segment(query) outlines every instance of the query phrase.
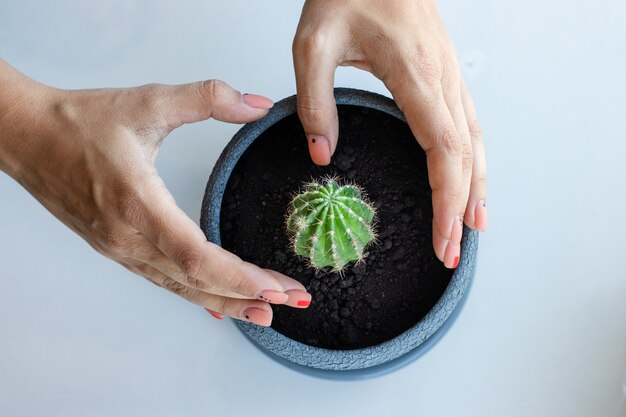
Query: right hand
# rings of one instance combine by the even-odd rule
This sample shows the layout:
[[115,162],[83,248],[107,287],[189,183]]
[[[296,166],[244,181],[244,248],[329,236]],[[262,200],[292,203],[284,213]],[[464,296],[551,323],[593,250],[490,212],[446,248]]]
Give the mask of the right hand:
[[413,134],[426,153],[433,207],[433,246],[436,256],[449,268],[455,268],[459,261],[463,222],[469,227],[482,231],[487,229],[486,188],[486,166],[483,139],[472,100],[462,79],[454,48],[440,19],[435,0],[397,0],[391,1],[369,0],[306,0],[293,44],[293,52],[297,89],[298,114],[306,132],[312,161],[320,165],[328,165],[338,141],[338,117],[333,91],[335,69],[339,65],[356,67],[370,72],[384,82],[406,117]]
[[232,123],[250,122],[266,115],[273,102],[265,97],[241,94],[221,81],[213,80],[182,85],[149,85],[133,88],[67,91],[50,88],[28,79],[0,60],[0,167],[19,182],[53,214],[82,237],[99,252],[154,283],[208,310],[219,319],[224,315],[266,326],[270,325],[272,317],[271,303],[305,308],[312,299],[302,284],[278,272],[260,268],[207,241],[202,231],[178,206],[156,171],[154,163],[162,140],[174,129],[182,125],[211,118]]

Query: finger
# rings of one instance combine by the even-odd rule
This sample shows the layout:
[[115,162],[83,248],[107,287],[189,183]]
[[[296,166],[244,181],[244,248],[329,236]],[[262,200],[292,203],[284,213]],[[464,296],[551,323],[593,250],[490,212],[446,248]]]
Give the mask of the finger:
[[219,313],[214,311],[207,308],[205,308],[207,312],[208,312],[215,318],[219,320],[223,320],[224,316],[222,313]]
[[147,264],[124,264],[126,268],[139,275],[143,276],[159,286],[193,303],[219,314],[224,314],[237,319],[251,322],[263,326],[270,326],[273,314],[271,307],[264,301],[236,299],[205,293],[184,285],[177,281],[173,280]]
[[276,271],[266,269],[264,270],[273,275],[277,281],[281,283],[286,293],[289,297],[285,304],[292,307],[301,308],[307,308],[311,303],[312,299],[312,295],[306,291],[305,287],[301,283],[282,274]]
[[[141,233],[137,232],[137,234],[132,236],[131,242],[127,246],[122,259],[128,263],[137,263],[146,264],[157,270],[166,276],[184,285],[197,290],[223,296],[237,298],[242,298],[244,297],[215,285],[209,285],[204,281],[199,280],[188,275],[184,272],[182,268],[169,258],[157,247]],[[286,298],[283,295],[282,299],[273,300],[275,303],[284,302]]]
[[325,38],[318,34],[310,36],[296,36],[293,43],[293,57],[296,81],[297,95],[297,110],[307,138],[310,155],[314,163],[318,165],[328,165],[336,148],[338,137],[338,120],[337,109],[334,94],[334,75],[337,65],[337,57],[334,51],[334,46],[330,38]]
[[461,80],[461,97],[471,139],[473,155],[472,173],[470,191],[466,212],[465,223],[470,227],[476,230],[486,231],[488,226],[488,215],[486,205],[487,192],[486,183],[486,162],[483,135],[478,120],[474,104],[468,91],[464,80]]
[[281,303],[286,302],[289,297],[285,292],[283,283],[290,280],[291,287],[306,291],[302,284],[285,276],[280,282],[275,275],[252,264],[245,262],[235,255],[208,241],[198,226],[178,207],[160,179],[156,177],[145,183],[135,202],[129,202],[135,209],[126,214],[125,220],[141,233],[182,270],[185,276],[198,281],[197,285],[202,286],[209,292],[224,294],[234,293],[243,298],[250,298]]
[[433,211],[433,244],[436,255],[447,267],[455,268],[460,258],[453,255],[460,247],[462,232],[462,219],[467,200],[464,190],[463,165],[463,141],[449,110],[441,88],[435,88],[428,90],[416,88],[403,88],[399,91],[390,90],[401,109],[404,113],[415,137],[426,153],[430,185],[432,189]]
[[[458,200],[460,205],[463,209],[463,214],[460,215],[460,219],[464,220],[466,216],[465,210],[469,196],[473,162],[472,145],[465,113],[461,99],[460,82],[460,77],[458,69],[454,68],[445,72],[442,81],[443,93],[444,99],[449,110],[461,143],[461,167],[462,183]],[[449,241],[444,252],[444,262],[445,266],[455,268],[460,258],[460,238],[459,241],[453,240]]]
[[175,85],[154,85],[144,86],[145,93],[150,96],[159,112],[164,117],[169,128],[173,129],[185,123],[191,123],[213,118],[217,120],[234,123],[244,123],[256,120],[264,116],[273,105],[271,100],[262,96],[246,94],[242,94],[225,83],[219,80],[208,80],[194,83]]
[[[137,242],[133,243],[133,259],[150,266],[162,273],[166,276],[180,283],[200,291],[232,298],[243,298],[240,294],[225,290],[217,286],[208,286],[206,282],[192,277],[188,275],[156,246],[142,235],[138,235]],[[285,304],[293,307],[304,308],[310,304],[311,299],[311,295],[307,293],[302,284],[275,271],[264,270],[268,272],[283,286],[286,296],[281,294],[274,294],[270,292],[262,292],[260,299],[275,304]]]

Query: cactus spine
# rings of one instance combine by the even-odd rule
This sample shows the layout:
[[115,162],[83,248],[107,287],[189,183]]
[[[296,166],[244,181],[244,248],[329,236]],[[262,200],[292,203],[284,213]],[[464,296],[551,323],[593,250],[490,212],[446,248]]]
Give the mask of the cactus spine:
[[307,258],[311,266],[318,269],[330,267],[337,272],[342,271],[347,264],[353,261],[361,261],[364,257],[364,250],[369,243],[376,239],[376,234],[372,224],[376,211],[366,200],[360,188],[352,184],[340,185],[337,178],[327,177],[318,182],[314,181],[307,183],[301,193],[295,196],[291,202],[287,219],[287,229],[291,237],[292,248],[297,254]]

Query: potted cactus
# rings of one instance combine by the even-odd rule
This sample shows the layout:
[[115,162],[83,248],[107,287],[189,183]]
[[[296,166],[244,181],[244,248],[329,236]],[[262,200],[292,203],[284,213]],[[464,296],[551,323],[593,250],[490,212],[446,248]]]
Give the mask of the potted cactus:
[[287,219],[287,230],[291,236],[291,247],[295,253],[305,258],[309,266],[316,269],[330,267],[332,271],[341,272],[352,261],[360,262],[364,261],[364,249],[377,237],[372,224],[376,211],[367,201],[361,189],[354,184],[340,184],[338,177],[328,177],[319,181],[307,182],[303,191],[295,196],[290,203],[291,207]]
[[296,98],[292,96],[277,103],[264,119],[246,125],[235,135],[221,155],[208,182],[201,215],[201,226],[207,238],[248,261],[281,272],[302,282],[314,298],[307,309],[294,309],[273,305],[274,316],[271,328],[235,320],[238,327],[263,352],[288,366],[313,375],[336,379],[351,379],[374,376],[403,366],[423,353],[439,339],[460,311],[473,275],[478,234],[466,228],[461,245],[461,258],[456,271],[448,270],[437,260],[432,248],[432,203],[424,153],[415,140],[402,114],[393,101],[380,95],[352,89],[335,89],[339,120],[339,142],[330,166],[320,167],[310,162],[305,135],[296,113]]

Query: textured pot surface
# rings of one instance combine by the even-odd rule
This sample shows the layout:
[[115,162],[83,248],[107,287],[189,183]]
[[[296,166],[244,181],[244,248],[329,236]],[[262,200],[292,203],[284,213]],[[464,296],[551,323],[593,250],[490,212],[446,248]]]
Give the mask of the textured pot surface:
[[[442,336],[460,310],[474,273],[478,242],[478,233],[465,227],[460,262],[446,290],[431,310],[414,326],[398,336],[377,345],[361,349],[343,350],[331,350],[314,347],[293,340],[272,329],[236,320],[241,331],[261,349],[284,364],[317,376],[354,379],[382,374],[404,365],[422,354]],[[292,96],[277,103],[266,117],[256,122],[245,125],[233,138],[220,156],[207,185],[201,215],[201,226],[208,240],[221,245],[220,228],[220,213],[223,195],[230,176],[240,157],[259,135],[278,121],[296,112],[296,98]],[[351,89],[335,89],[336,104],[362,106],[381,111],[404,121],[404,117],[393,101],[377,94]]]

